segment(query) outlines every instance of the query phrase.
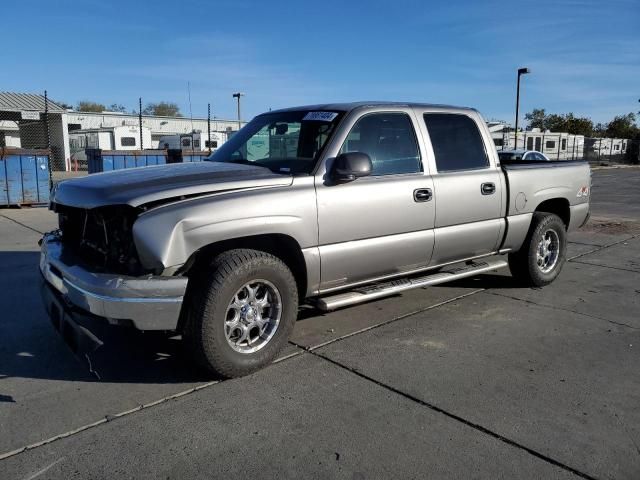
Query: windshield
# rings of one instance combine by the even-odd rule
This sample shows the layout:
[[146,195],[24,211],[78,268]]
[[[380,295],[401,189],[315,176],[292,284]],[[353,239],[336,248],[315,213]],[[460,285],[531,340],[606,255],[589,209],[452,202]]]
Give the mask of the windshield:
[[344,112],[334,112],[301,110],[295,111],[268,113],[256,117],[234,135],[206,160],[231,163],[241,163],[265,167],[277,173],[292,174],[307,174],[312,171],[326,143]]

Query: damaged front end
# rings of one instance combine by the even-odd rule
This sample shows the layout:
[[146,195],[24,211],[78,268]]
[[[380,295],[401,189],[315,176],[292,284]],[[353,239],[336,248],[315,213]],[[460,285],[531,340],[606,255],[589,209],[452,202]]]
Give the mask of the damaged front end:
[[66,248],[72,250],[79,259],[92,269],[101,272],[138,276],[150,273],[157,273],[143,267],[139,260],[132,233],[133,224],[140,213],[140,209],[126,205],[107,206],[87,209],[55,204],[51,208],[58,214],[61,239]]
[[[48,290],[54,294],[43,296],[47,310],[53,318],[56,304],[65,306],[65,315],[76,316],[71,312],[86,313],[106,319],[110,324],[130,325],[139,330],[176,330],[188,279],[180,276],[164,276],[161,272],[142,266],[137,253],[133,236],[133,225],[142,210],[129,206],[105,206],[88,209],[68,206],[53,203],[51,208],[59,215],[59,229],[44,236],[41,242],[41,253],[40,268]],[[51,298],[58,298],[57,304]]]

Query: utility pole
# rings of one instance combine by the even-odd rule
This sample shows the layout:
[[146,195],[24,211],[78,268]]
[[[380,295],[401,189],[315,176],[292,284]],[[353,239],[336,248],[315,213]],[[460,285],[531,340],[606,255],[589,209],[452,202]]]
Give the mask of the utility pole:
[[232,94],[232,97],[237,99],[237,110],[238,126],[238,130],[240,130],[241,126],[241,110],[240,105],[241,97],[245,95],[245,94],[241,92],[237,92]]
[[518,132],[519,112],[520,90],[520,79],[521,75],[530,73],[530,69],[525,67],[517,69],[517,84],[516,107],[515,130],[515,144],[514,149],[518,148],[517,140],[518,142]]
[[140,150],[144,150],[143,143],[142,120],[142,100],[140,96],[139,99],[139,128],[140,146]]
[[211,106],[209,102],[208,104],[207,127],[208,131],[208,151],[210,155],[211,153]]

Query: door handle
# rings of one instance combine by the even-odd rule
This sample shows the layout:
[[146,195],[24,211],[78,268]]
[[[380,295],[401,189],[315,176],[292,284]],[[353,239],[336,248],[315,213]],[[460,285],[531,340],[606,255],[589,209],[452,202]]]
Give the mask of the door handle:
[[418,189],[414,190],[413,195],[414,201],[419,202],[426,202],[431,200],[433,196],[432,194],[432,190],[429,188],[425,188],[421,189]]
[[484,195],[490,195],[495,193],[496,189],[495,184],[491,182],[487,182],[489,183],[482,183],[481,186],[481,193]]

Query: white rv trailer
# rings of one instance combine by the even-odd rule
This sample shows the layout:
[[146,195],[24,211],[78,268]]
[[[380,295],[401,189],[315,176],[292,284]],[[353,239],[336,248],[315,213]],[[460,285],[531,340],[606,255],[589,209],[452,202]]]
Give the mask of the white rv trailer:
[[72,161],[75,160],[86,161],[85,149],[90,148],[98,148],[104,150],[139,150],[152,147],[151,130],[147,127],[142,126],[142,146],[140,143],[140,130],[138,126],[115,126],[92,129],[75,130],[69,131],[69,140],[70,152]]
[[208,151],[210,148],[213,152],[222,145],[227,140],[227,136],[226,132],[214,132],[212,131],[210,135],[210,142],[207,132],[197,132],[182,134],[166,135],[159,138],[156,148],[161,149],[180,149],[185,150]]

